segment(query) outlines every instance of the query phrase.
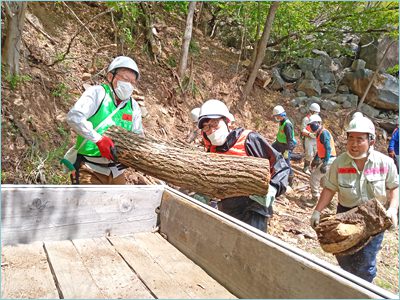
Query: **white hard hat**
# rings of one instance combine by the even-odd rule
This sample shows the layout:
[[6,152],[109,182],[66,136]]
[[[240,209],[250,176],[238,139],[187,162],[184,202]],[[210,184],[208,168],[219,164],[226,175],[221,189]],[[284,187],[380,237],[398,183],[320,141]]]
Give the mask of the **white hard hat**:
[[222,101],[214,99],[209,99],[211,100],[208,100],[201,106],[198,121],[198,126],[201,130],[203,123],[205,119],[219,118],[224,117],[231,121],[232,115],[227,107]]
[[367,133],[371,135],[372,139],[375,139],[375,127],[373,123],[369,118],[365,117],[356,117],[358,118],[353,118],[350,122],[348,127],[346,131],[346,133],[356,132],[359,133]]
[[278,115],[279,115],[285,112],[284,108],[280,105],[277,105],[279,106],[275,106],[273,109],[273,113],[272,114],[273,116]]
[[191,110],[191,118],[193,122],[197,122],[199,117],[200,109],[200,107],[197,107]]
[[309,119],[308,124],[315,122],[318,122],[322,123],[322,121],[321,117],[317,114],[312,114],[314,115],[311,115]]
[[356,118],[363,117],[364,117],[362,113],[360,112],[355,112],[352,117],[352,120]]
[[312,103],[309,108],[309,110],[315,112],[319,113],[320,111],[320,106],[316,103]]
[[135,61],[129,57],[123,56],[118,56],[111,62],[108,68],[107,72],[111,72],[119,68],[126,68],[130,69],[135,72],[138,81],[140,77],[140,73],[137,65]]
[[227,118],[229,119],[231,123],[235,122],[235,116],[234,118],[233,114],[230,113],[229,115],[231,115]]

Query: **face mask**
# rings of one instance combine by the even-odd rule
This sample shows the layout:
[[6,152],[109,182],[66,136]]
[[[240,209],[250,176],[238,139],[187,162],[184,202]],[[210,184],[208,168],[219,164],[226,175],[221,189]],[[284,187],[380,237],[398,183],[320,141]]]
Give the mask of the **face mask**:
[[226,125],[222,125],[221,127],[211,134],[207,136],[210,141],[212,145],[216,146],[220,146],[224,144],[229,133],[228,129]]
[[132,94],[134,89],[133,85],[131,83],[122,81],[118,81],[117,83],[117,87],[115,88],[115,92],[118,98],[123,101],[128,100]]
[[347,155],[353,159],[361,159],[367,157],[369,152],[366,152],[358,156],[354,156],[349,153],[349,151],[346,151]]
[[319,125],[316,123],[312,123],[311,122],[310,127],[313,132],[315,132],[319,129]]
[[280,122],[280,118],[276,117],[274,117],[275,122]]

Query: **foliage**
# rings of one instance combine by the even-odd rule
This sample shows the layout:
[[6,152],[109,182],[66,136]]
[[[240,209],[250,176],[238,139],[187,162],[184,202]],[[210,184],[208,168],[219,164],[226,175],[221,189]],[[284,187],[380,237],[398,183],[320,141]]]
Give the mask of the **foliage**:
[[167,63],[170,67],[175,68],[177,65],[176,59],[172,56],[169,56],[167,59]]
[[12,75],[8,74],[5,76],[5,80],[10,86],[11,90],[13,90],[13,91],[17,88],[18,84],[23,83],[29,81],[33,80],[32,79],[29,75],[18,75],[16,74]]
[[398,77],[399,77],[399,66],[398,64],[393,67],[389,68],[385,71],[385,72],[393,76]]
[[194,55],[198,55],[200,52],[200,47],[198,43],[195,39],[192,38],[190,41],[189,48],[189,53],[193,54]]
[[71,98],[71,95],[69,93],[70,88],[69,87],[68,85],[62,82],[61,81],[51,92],[51,93],[54,97],[58,97],[67,101]]

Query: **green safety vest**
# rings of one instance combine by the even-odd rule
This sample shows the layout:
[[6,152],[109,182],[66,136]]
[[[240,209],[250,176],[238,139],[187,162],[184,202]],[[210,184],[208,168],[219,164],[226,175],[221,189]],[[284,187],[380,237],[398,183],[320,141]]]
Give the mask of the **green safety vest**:
[[[291,125],[291,123],[289,119],[286,119],[279,127],[276,139],[278,142],[283,144],[287,144],[287,139],[286,135],[284,131],[285,126],[288,121]],[[292,125],[292,130],[293,140],[296,145],[296,141],[294,137],[294,129]]]
[[[129,131],[132,131],[132,125],[133,127],[132,118],[133,120],[132,102],[128,101],[126,105],[118,110],[111,119],[95,131],[102,135],[110,126],[118,126],[123,128]],[[112,92],[109,86],[103,83],[102,86],[105,90],[105,96],[100,105],[96,113],[87,120],[92,123],[94,129],[113,112],[117,107],[113,102],[114,97]],[[79,150],[81,143],[86,139],[78,134],[75,149],[79,149],[77,153],[87,156],[101,156],[100,152],[97,146],[94,142],[87,140],[86,142]]]

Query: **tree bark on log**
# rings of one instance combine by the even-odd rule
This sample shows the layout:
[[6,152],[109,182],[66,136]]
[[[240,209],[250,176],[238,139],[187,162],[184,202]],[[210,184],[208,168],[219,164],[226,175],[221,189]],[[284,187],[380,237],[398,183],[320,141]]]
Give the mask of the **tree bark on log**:
[[368,243],[372,237],[382,232],[392,226],[391,219],[386,216],[385,209],[375,198],[365,203],[346,212],[322,218],[320,223],[315,229],[322,249],[326,252],[332,253],[336,255],[349,255],[358,251]]
[[125,165],[174,185],[215,198],[222,199],[230,197],[250,195],[265,195],[268,190],[268,185],[270,180],[269,163],[267,159],[251,157],[243,157],[203,152],[185,145],[162,142],[149,137],[141,137],[118,127],[112,127],[106,133],[115,143],[119,162]]

